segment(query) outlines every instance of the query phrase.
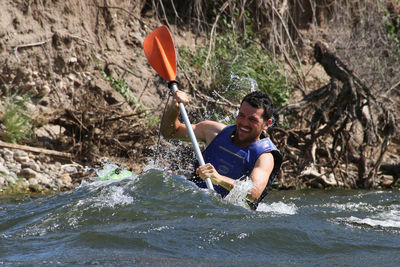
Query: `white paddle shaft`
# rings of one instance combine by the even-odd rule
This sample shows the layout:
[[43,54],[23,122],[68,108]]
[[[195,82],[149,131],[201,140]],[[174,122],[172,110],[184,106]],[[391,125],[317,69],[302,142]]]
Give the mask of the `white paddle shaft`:
[[[205,163],[196,138],[194,132],[192,128],[185,109],[183,103],[179,103],[179,106],[180,110],[184,123],[185,124],[190,138],[193,145],[195,154],[200,166],[205,165]],[[214,188],[210,178],[206,178],[206,184],[208,189],[214,190]],[[178,90],[177,85],[174,81],[170,87],[174,94],[176,94],[177,90]]]

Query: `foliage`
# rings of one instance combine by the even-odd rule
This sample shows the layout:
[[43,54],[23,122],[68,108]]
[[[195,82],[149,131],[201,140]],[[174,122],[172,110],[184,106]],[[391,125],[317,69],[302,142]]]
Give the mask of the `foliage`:
[[110,75],[108,75],[104,72],[103,73],[104,79],[107,80],[113,88],[117,90],[128,102],[131,106],[134,109],[137,105],[138,107],[138,102],[135,96],[124,79],[116,79]]
[[397,53],[400,54],[400,13],[396,15],[397,14],[392,14],[387,10],[385,10],[385,30],[388,35],[389,38],[396,44],[397,48]]
[[152,114],[154,115],[147,114],[147,119],[146,123],[147,127],[154,127],[160,125],[160,122],[161,120],[159,116]]
[[31,138],[33,133],[32,126],[32,120],[27,110],[25,105],[27,100],[28,100],[28,96],[20,96],[16,94],[7,94],[4,100],[5,113],[2,119],[4,126],[4,132],[3,137],[4,141],[15,143],[19,142],[21,140]]
[[[244,49],[238,46],[233,59],[233,55],[228,56],[226,60],[222,61],[216,71],[217,75],[217,80],[223,82],[218,88],[225,88],[226,94],[229,98],[232,94],[240,97],[235,101],[240,101],[245,94],[252,90],[259,89],[269,94],[277,106],[281,106],[287,102],[289,95],[289,85],[283,73],[283,70],[279,63],[275,61],[267,51],[263,51],[256,43],[252,42]],[[230,79],[226,81],[226,73],[219,71],[226,69],[231,73]],[[242,93],[238,95],[235,91],[242,92]]]
[[200,70],[198,80],[199,84],[211,77],[210,85],[207,91],[214,91],[231,101],[238,104],[244,95],[253,90],[259,89],[269,94],[277,106],[281,106],[286,103],[289,97],[289,84],[283,73],[283,69],[279,63],[271,55],[268,51],[262,49],[260,45],[250,39],[245,42],[240,42],[237,36],[227,32],[226,34],[216,37],[214,48],[207,63],[208,47],[199,47],[194,51],[190,51],[187,47],[182,46],[179,51],[181,67],[190,71],[190,66]]
[[103,75],[105,79],[109,82],[111,86],[119,92],[128,102],[131,106],[131,107],[135,109],[139,109],[144,117],[146,117],[147,121],[146,123],[148,127],[153,127],[160,124],[160,119],[158,116],[154,115],[148,110],[146,110],[144,106],[140,105],[140,104],[135,96],[124,79],[118,79],[118,80],[114,78],[110,75],[108,75],[104,72],[103,71]]

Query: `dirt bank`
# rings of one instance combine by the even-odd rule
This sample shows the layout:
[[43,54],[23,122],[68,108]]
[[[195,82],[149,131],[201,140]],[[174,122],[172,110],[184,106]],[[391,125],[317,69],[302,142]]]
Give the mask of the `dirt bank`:
[[[149,1],[138,1],[134,4],[127,0],[89,1],[70,0],[62,1],[38,1],[9,0],[0,2],[0,21],[0,81],[2,114],[5,113],[5,101],[14,95],[27,96],[25,107],[33,122],[34,133],[27,139],[21,139],[20,144],[68,153],[72,156],[61,160],[50,156],[47,161],[57,166],[74,163],[82,166],[99,164],[106,159],[118,163],[124,167],[132,167],[135,172],[141,172],[148,160],[161,153],[166,153],[164,164],[168,165],[175,162],[176,155],[191,157],[190,147],[183,146],[180,151],[172,150],[176,144],[162,140],[161,152],[157,151],[158,125],[168,93],[165,83],[148,64],[141,45],[144,38],[159,25],[168,23],[176,43],[194,49],[200,44],[209,45],[204,35],[208,33],[183,22],[184,13],[160,15],[161,0],[155,9]],[[297,62],[286,59],[287,69],[295,76],[302,72],[304,84],[293,88],[291,104],[298,102],[308,93],[328,83],[331,78],[313,58],[313,43],[323,35],[327,41],[339,47],[347,42],[329,34],[324,28],[316,28],[306,23],[313,17],[305,12],[295,20],[304,20],[296,35],[303,35],[296,40],[302,69],[293,69]],[[331,16],[320,8],[318,12],[318,24],[326,26]],[[191,85],[182,72],[178,72],[178,79],[185,90],[193,92]],[[393,162],[397,161],[399,141],[389,148]],[[282,178],[279,182],[293,188],[301,180],[291,181]],[[70,174],[76,177],[86,177],[87,173],[78,168]],[[130,100],[122,96],[128,87],[134,95]],[[345,53],[339,53],[353,66],[359,66]],[[39,153],[31,153],[30,158],[34,161],[40,161]],[[9,165],[6,170],[17,174],[21,172]],[[7,138],[3,124],[0,133],[3,140]],[[288,166],[293,169],[297,166],[288,158]],[[398,90],[398,86],[391,82],[392,91]],[[195,101],[193,107],[188,107],[189,112],[197,109]],[[259,40],[267,42],[266,34]],[[280,11],[283,15],[286,9],[283,5]],[[24,181],[29,181],[30,177],[23,177]],[[307,161],[302,168],[311,163]],[[11,154],[6,151],[1,155]],[[52,177],[59,175],[53,172]],[[39,167],[38,172],[45,169]],[[397,75],[396,69],[392,74]]]

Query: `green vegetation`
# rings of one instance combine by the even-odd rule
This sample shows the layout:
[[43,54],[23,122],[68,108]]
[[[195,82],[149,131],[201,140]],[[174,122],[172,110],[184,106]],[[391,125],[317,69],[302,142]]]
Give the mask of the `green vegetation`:
[[140,113],[147,119],[146,123],[148,127],[151,127],[158,126],[160,122],[160,118],[148,110],[142,105],[140,104],[135,96],[124,79],[116,79],[112,76],[108,75],[103,71],[103,75],[105,79],[109,82],[111,86],[119,92],[127,101],[131,106],[133,109],[137,109],[142,112]]
[[[238,36],[229,31],[214,38],[212,49],[207,46],[197,47],[195,51],[190,50],[184,46],[180,47],[179,52],[180,66],[194,77],[198,86],[206,89],[211,96],[213,91],[236,104],[250,91],[258,89],[264,91],[270,95],[277,107],[284,105],[287,102],[290,95],[289,90],[290,85],[284,74],[281,64],[265,49],[251,38],[252,34],[251,27],[248,25],[247,35],[247,39],[243,40]],[[227,28],[231,28],[228,23]]]
[[398,15],[390,14],[386,9],[385,25],[385,29],[390,39],[394,40],[393,41],[397,46],[397,53],[400,54],[400,14],[396,14]]
[[161,124],[160,123],[161,120],[159,116],[152,114],[146,114],[147,120],[146,124],[148,128],[149,127],[157,127]]
[[32,126],[32,120],[27,110],[25,105],[27,100],[28,100],[28,96],[20,96],[16,94],[7,94],[4,100],[4,105],[5,111],[1,119],[4,126],[4,132],[2,138],[5,141],[9,142],[16,143],[22,140],[31,138],[33,133]]
[[[289,87],[282,68],[279,63],[274,60],[268,51],[264,51],[261,47],[254,42],[250,42],[246,47],[240,46],[229,48],[221,56],[218,52],[217,59],[222,58],[223,60],[216,62],[214,66],[216,75],[216,90],[223,89],[223,93],[227,98],[237,102],[241,100],[243,96],[252,90],[259,89],[269,94],[277,106],[281,106],[286,103],[289,97]],[[224,43],[229,43],[228,40],[219,40],[215,44],[222,48]],[[229,51],[234,51],[230,55]]]
[[131,106],[133,108],[137,107],[139,103],[138,102],[135,96],[124,79],[116,79],[110,75],[107,75],[103,70],[103,75],[106,81],[108,81],[113,88],[117,90],[120,94],[124,96],[124,97],[128,102]]
[[[283,106],[288,100],[290,95],[289,90],[290,85],[285,76],[281,64],[272,57],[271,54],[254,41],[248,40],[242,44],[236,35],[228,33],[215,38],[215,44],[207,60],[208,47],[199,47],[194,51],[190,51],[187,47],[183,46],[179,49],[180,65],[184,70],[190,73],[195,80],[196,86],[207,92],[211,96],[216,96],[215,92],[224,98],[237,105],[245,95],[250,92],[258,89],[268,93],[277,107]],[[231,123],[234,122],[234,114],[227,114],[218,107],[214,111],[211,119],[218,119],[229,117],[226,121]]]
[[23,196],[30,193],[30,191],[22,186],[21,177],[17,182],[16,184],[10,183],[7,186],[0,189],[0,193],[1,195],[18,196]]

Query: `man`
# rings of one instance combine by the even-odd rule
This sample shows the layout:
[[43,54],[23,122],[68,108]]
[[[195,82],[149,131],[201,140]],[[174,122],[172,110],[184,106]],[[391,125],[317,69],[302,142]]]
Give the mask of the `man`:
[[[260,91],[255,91],[245,96],[241,103],[239,112],[236,118],[236,124],[228,126],[222,123],[207,120],[191,125],[197,140],[205,142],[207,147],[203,153],[205,164],[195,169],[199,178],[193,180],[199,187],[206,188],[205,178],[210,178],[214,186],[215,191],[224,197],[233,189],[235,180],[250,177],[254,185],[247,197],[248,203],[252,209],[256,209],[259,202],[263,199],[278,173],[282,160],[280,152],[269,138],[263,138],[263,133],[271,125],[273,112],[273,104],[268,95]],[[189,98],[183,91],[177,91],[173,102],[167,109],[161,123],[161,132],[164,137],[173,139],[190,140],[185,125],[179,121],[179,102],[185,104],[189,103]]]

